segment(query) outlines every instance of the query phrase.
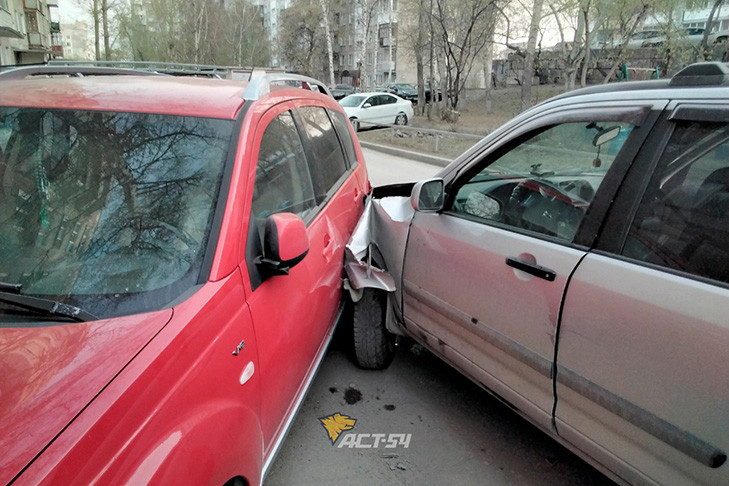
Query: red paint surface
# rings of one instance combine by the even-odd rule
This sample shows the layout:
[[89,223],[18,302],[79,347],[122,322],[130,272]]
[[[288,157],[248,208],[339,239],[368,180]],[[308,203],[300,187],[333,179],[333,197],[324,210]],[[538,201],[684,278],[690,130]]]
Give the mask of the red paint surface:
[[[249,280],[244,251],[250,211],[250,198],[263,126],[282,110],[313,104],[343,111],[334,100],[305,90],[281,89],[251,104],[241,128],[225,210],[208,282],[172,309],[93,322],[33,328],[0,328],[0,483],[27,484],[207,484],[220,486],[232,477],[242,476],[251,484],[259,484],[262,467],[310,377],[338,312],[342,291],[341,281],[344,245],[363,209],[362,196],[370,190],[361,150],[357,144],[358,167],[306,230],[311,252],[286,276],[270,278],[254,291]],[[242,106],[243,84],[215,80],[145,77],[59,78],[4,82],[0,94],[0,105],[128,111],[234,118]],[[242,386],[239,377],[250,362],[256,367],[253,376]],[[232,352],[244,342],[237,356]]]

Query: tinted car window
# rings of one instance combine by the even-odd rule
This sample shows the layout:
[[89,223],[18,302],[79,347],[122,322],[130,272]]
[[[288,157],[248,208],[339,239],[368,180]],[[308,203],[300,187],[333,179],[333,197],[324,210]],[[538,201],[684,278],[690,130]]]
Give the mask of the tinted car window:
[[351,135],[349,122],[345,114],[337,111],[330,110],[329,112],[333,123],[339,136],[343,146],[350,166],[354,166],[358,163],[356,153],[354,142]]
[[47,296],[82,307],[102,318],[161,307],[198,282],[232,132],[232,121],[152,114],[48,110],[28,108],[0,108],[0,281],[20,283],[24,294]]
[[262,138],[256,171],[252,205],[254,217],[261,223],[270,214],[281,212],[292,212],[304,219],[316,205],[314,189],[300,136],[290,112],[284,112],[276,117],[267,127]]
[[309,165],[314,185],[317,203],[321,202],[326,198],[327,194],[336,184],[339,179],[347,170],[347,166],[341,146],[333,125],[325,109],[321,107],[303,107],[296,110],[301,118],[303,131],[308,142],[309,152]]
[[471,217],[498,222],[508,226],[546,235],[566,241],[572,241],[587,210],[604,177],[631,130],[633,126],[623,123],[588,123],[582,122],[556,125],[517,145],[463,183],[457,191],[453,210]]
[[625,256],[669,268],[729,283],[729,126],[725,124],[705,124],[682,122],[676,128],[657,166],[631,226],[622,252]]

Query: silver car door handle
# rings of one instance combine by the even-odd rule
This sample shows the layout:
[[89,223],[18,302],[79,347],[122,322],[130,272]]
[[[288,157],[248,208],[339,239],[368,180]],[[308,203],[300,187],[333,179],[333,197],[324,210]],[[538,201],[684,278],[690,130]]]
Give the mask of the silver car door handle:
[[506,257],[506,264],[512,267],[548,281],[554,281],[556,277],[556,273],[552,270],[548,268],[532,263],[513,257]]

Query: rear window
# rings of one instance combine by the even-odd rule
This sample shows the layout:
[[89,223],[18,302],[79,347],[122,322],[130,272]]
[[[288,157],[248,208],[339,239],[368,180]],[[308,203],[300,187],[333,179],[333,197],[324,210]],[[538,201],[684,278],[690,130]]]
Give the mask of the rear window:
[[151,114],[51,110],[1,107],[0,116],[0,281],[21,284],[23,294],[49,297],[81,307],[101,318],[163,307],[198,281],[209,236],[232,131],[232,121]]

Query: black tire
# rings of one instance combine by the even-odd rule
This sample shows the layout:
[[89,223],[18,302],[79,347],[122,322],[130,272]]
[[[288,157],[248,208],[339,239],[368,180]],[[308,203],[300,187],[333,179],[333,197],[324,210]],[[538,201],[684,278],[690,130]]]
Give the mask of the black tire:
[[395,123],[395,125],[399,125],[402,126],[407,125],[408,121],[407,115],[403,114],[405,113],[401,113],[396,116]]
[[359,132],[360,128],[360,124],[358,120],[355,118],[350,118],[350,122],[355,132]]
[[375,370],[387,368],[393,359],[395,348],[395,336],[388,331],[385,326],[387,298],[387,293],[381,290],[368,288],[364,290],[362,298],[354,304],[353,317],[353,338],[356,363],[362,368]]

